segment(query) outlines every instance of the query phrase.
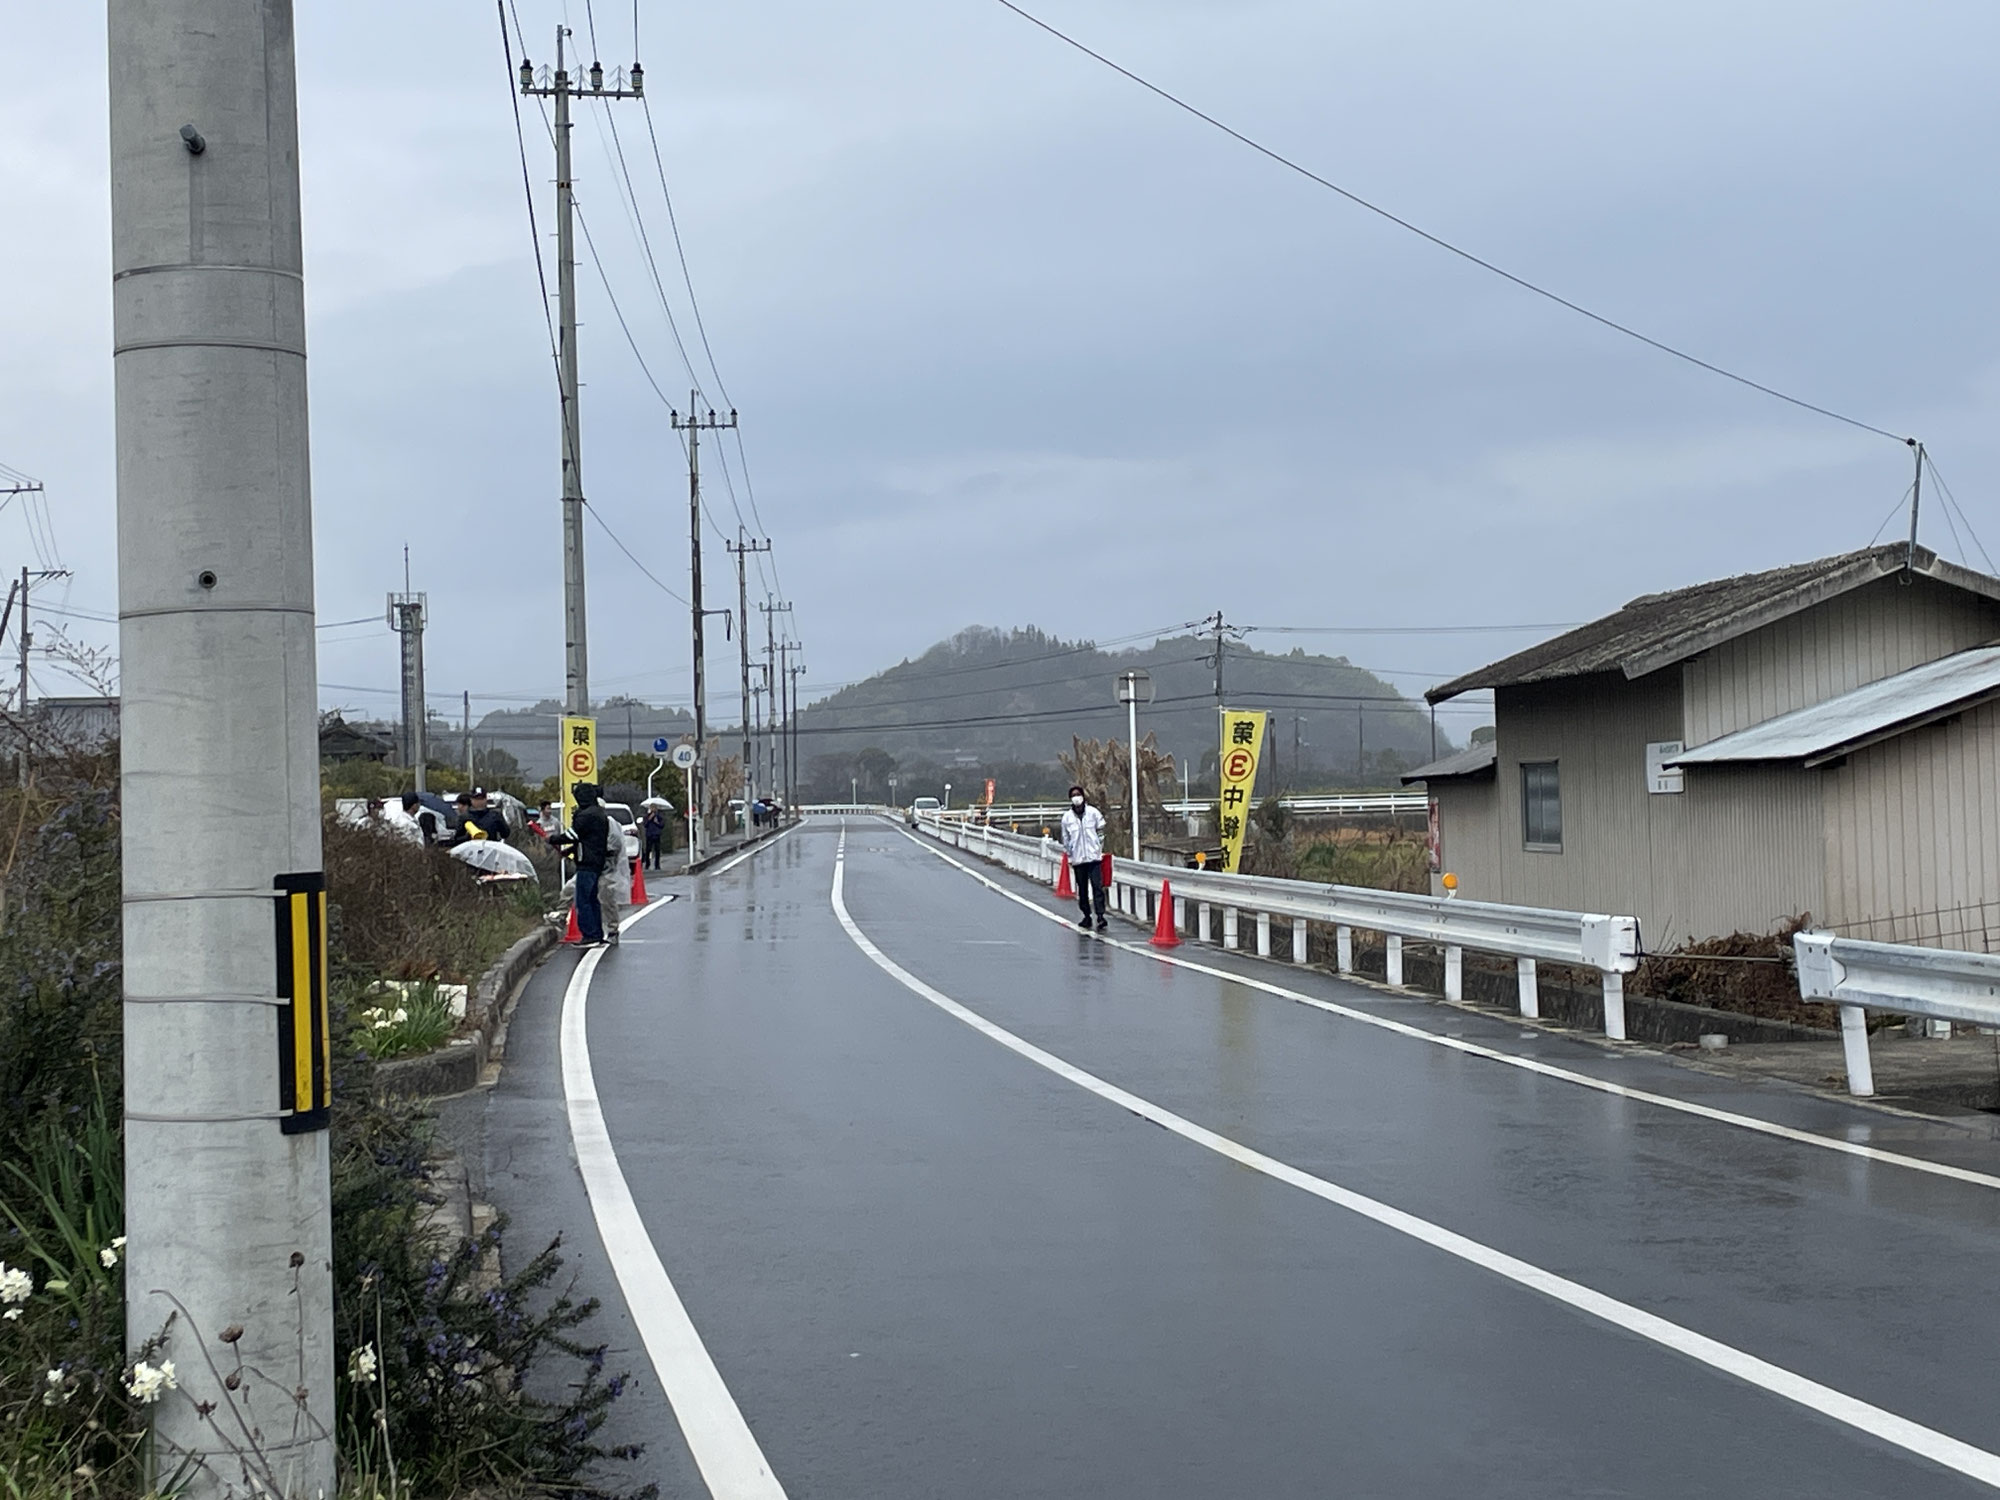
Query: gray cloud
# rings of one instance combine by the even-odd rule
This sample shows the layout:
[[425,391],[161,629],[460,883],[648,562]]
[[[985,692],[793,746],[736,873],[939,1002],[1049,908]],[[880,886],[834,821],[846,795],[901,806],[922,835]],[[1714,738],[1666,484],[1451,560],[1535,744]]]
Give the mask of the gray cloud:
[[[816,679],[853,679],[974,621],[1106,638],[1212,611],[1263,624],[1415,624],[1583,618],[1643,591],[1866,543],[1909,480],[1897,448],[1702,376],[1478,273],[1230,143],[982,0],[673,8],[643,0],[643,50],[688,252]],[[1997,109],[1985,76],[2000,18],[1988,5],[1694,4],[1646,12],[1574,2],[1530,7],[1040,0],[1044,15],[1323,173],[1607,313],[1810,398],[1925,437],[1990,546],[1998,546],[1992,199],[1982,161]],[[357,0],[300,14],[316,489],[322,618],[371,615],[400,579],[403,542],[434,605],[429,679],[440,694],[542,695],[560,685],[556,431],[548,360],[495,19],[479,4],[423,9]],[[0,107],[0,176],[24,218],[0,250],[12,294],[0,306],[0,459],[44,476],[79,606],[114,606],[101,8],[6,4],[0,18],[32,59]],[[679,451],[585,265],[586,485],[603,516],[664,580],[684,591],[686,522]],[[687,692],[686,618],[595,531],[590,538],[594,686],[670,699]],[[636,249],[599,123],[578,129],[580,194],[624,311],[662,387],[678,401],[688,386]],[[1448,676],[1514,639],[1314,640],[1369,664]],[[392,687],[392,638],[358,626],[323,633],[327,682]],[[682,330],[691,338],[639,113],[615,115]],[[599,10],[607,62],[627,60],[630,8]],[[549,153],[530,111],[530,168],[546,232]],[[538,62],[561,6],[519,0]],[[19,565],[27,537],[5,512],[0,562]],[[737,519],[719,482],[710,506],[730,530]]]

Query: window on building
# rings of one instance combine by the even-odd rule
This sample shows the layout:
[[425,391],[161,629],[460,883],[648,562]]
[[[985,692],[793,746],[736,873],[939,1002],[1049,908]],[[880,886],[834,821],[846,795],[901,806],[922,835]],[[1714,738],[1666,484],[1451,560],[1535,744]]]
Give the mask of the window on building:
[[1561,851],[1562,846],[1562,827],[1558,767],[1558,762],[1522,763],[1524,846],[1531,850]]

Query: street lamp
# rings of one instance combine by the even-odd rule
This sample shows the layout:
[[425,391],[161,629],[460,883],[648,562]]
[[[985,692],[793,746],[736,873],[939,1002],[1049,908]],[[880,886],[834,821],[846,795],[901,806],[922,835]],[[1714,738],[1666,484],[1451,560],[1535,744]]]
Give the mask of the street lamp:
[[1136,708],[1141,701],[1152,703],[1155,691],[1149,672],[1134,670],[1121,675],[1118,680],[1117,700],[1128,707],[1128,723],[1130,746],[1130,776],[1132,807],[1132,858],[1136,864],[1140,859],[1140,787],[1136,725]]

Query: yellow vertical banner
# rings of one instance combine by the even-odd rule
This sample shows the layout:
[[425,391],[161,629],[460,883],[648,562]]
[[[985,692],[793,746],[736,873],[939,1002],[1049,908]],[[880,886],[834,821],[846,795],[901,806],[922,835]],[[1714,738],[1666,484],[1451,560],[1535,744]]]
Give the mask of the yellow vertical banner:
[[562,828],[567,829],[572,826],[575,809],[575,787],[580,782],[596,782],[598,766],[595,738],[595,719],[566,717],[561,720],[560,775],[562,806]]
[[1235,873],[1239,868],[1244,835],[1251,808],[1267,717],[1264,711],[1224,710],[1222,716],[1222,739],[1219,765],[1220,777],[1218,834],[1224,848],[1223,869]]

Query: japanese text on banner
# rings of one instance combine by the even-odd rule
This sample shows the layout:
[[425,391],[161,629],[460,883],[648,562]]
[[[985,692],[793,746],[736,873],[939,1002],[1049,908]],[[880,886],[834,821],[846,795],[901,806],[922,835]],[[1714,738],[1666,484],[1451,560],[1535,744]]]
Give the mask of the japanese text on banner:
[[575,809],[575,787],[580,782],[595,782],[597,775],[597,753],[595,747],[595,720],[590,718],[566,718],[561,719],[560,776],[562,804],[562,827],[571,828]]
[[1239,869],[1244,835],[1250,812],[1267,717],[1264,711],[1223,710],[1222,721],[1218,834],[1224,849],[1223,868],[1232,873]]

